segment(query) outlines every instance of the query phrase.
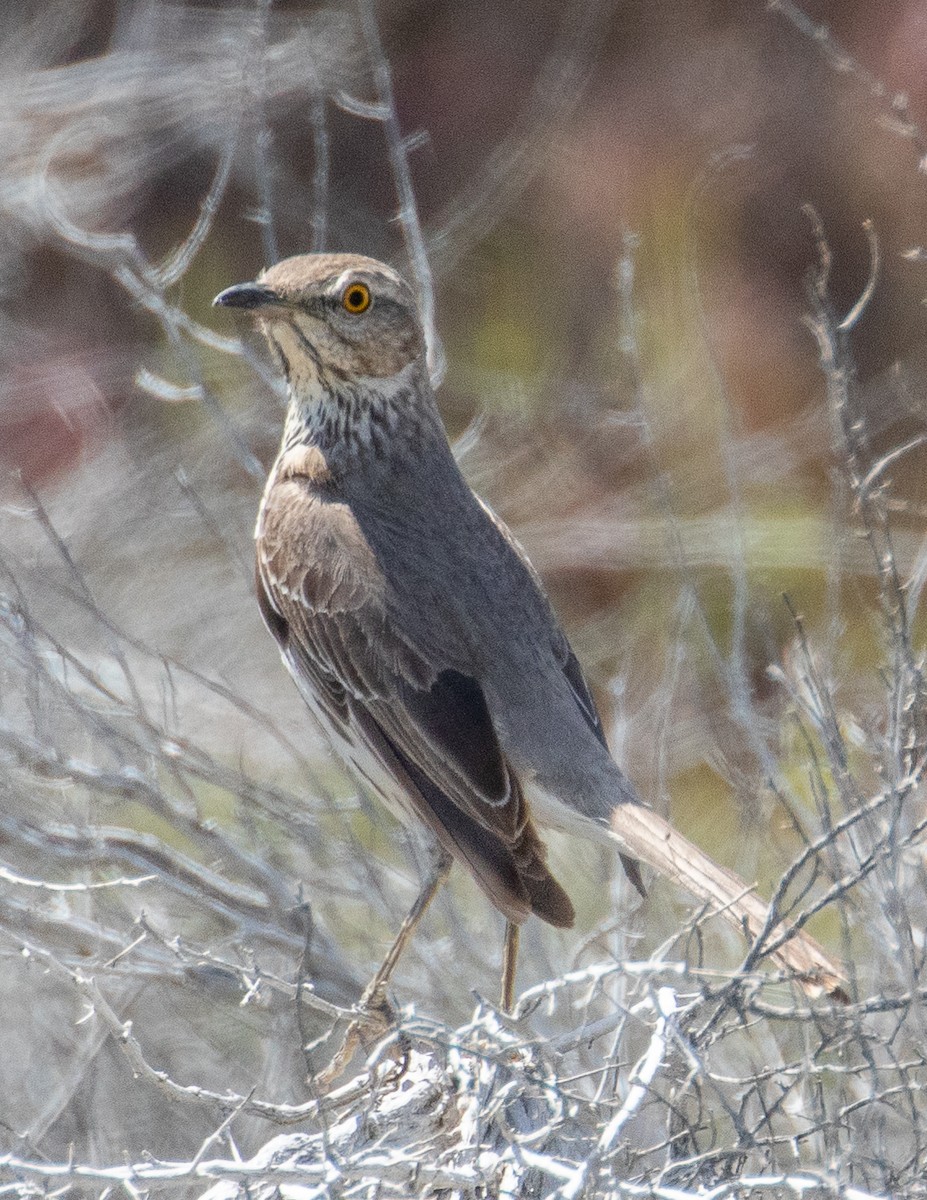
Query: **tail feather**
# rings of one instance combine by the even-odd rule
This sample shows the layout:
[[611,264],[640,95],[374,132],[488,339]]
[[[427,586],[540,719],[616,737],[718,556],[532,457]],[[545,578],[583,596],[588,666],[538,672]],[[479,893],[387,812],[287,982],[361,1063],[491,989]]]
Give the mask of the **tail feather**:
[[[718,864],[651,810],[637,804],[619,804],[610,816],[612,834],[621,846],[623,863],[629,852],[681,886],[722,916],[740,932],[752,938],[756,937],[768,926],[769,908],[756,894],[754,888],[734,873]],[[796,930],[770,954],[781,969],[794,973],[806,992],[813,997],[824,995],[843,1003],[850,1001],[844,986],[847,981],[839,967],[816,941],[802,930]],[[776,939],[789,928],[786,922],[780,922],[770,933]]]

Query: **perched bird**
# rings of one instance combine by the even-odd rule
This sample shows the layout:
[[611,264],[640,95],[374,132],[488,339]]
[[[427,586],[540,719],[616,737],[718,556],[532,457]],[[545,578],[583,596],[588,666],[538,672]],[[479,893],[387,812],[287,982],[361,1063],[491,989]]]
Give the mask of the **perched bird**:
[[[368,993],[384,986],[412,932],[455,859],[463,864],[507,921],[501,999],[512,1007],[519,925],[532,913],[556,927],[573,925],[574,906],[548,867],[539,825],[616,842],[627,875],[642,893],[641,857],[754,936],[763,929],[768,910],[743,881],[719,866],[643,805],[609,754],[600,718],[582,671],[528,558],[506,526],[471,490],[455,462],[436,406],[415,295],[398,273],[376,260],[352,254],[315,254],[285,259],[251,282],[227,288],[213,303],[253,313],[288,384],[289,403],[280,451],[268,478],[256,524],[257,590],[261,613],[296,684],[337,751],[397,815],[430,831],[434,860],[414,905]],[[774,956],[812,991],[839,991],[839,970],[804,932],[791,932]]]

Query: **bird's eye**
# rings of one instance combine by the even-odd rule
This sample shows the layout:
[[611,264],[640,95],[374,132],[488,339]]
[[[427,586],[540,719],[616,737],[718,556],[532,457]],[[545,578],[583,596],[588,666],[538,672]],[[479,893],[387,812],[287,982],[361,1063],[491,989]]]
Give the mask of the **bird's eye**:
[[342,294],[342,304],[345,310],[354,315],[358,315],[366,311],[371,303],[371,296],[370,289],[363,283],[356,282],[349,285]]

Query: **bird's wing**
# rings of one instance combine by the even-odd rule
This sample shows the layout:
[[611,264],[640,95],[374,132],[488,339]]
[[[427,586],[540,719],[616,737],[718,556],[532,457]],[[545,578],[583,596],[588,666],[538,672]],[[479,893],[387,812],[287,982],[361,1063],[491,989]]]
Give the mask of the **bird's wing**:
[[548,601],[540,578],[525,550],[509,528],[487,503],[477,497],[480,507],[509,553],[518,561],[533,585],[542,609],[539,621],[541,628],[539,636],[547,635],[551,639],[554,656],[559,664],[572,691],[573,697],[583,717],[601,744],[608,750],[607,742],[598,710],[579,663]]
[[608,750],[606,737],[599,712],[578,660],[564,635],[559,645],[554,649],[581,713],[601,744]]
[[258,541],[258,592],[262,611],[294,677],[324,711],[325,718],[348,742],[362,740],[402,790],[407,801],[447,849],[463,860],[498,908],[517,922],[533,911],[555,925],[571,925],[574,916],[570,902],[545,865],[545,849],[531,823],[520,786],[501,749],[481,687],[474,678],[425,652],[390,617],[384,575],[352,512],[345,504],[327,503],[295,480],[278,483],[265,502]]
[[[554,657],[559,664],[580,713],[602,746],[608,751],[608,745],[598,708],[579,663],[548,601],[540,579],[526,552],[508,527],[486,503],[479,499],[480,506],[510,558],[516,560],[527,575],[538,601],[534,614],[537,627],[537,637],[549,637]],[[621,852],[620,857],[625,873],[641,896],[647,896],[639,863],[629,855]],[[634,795],[629,785],[628,794]]]

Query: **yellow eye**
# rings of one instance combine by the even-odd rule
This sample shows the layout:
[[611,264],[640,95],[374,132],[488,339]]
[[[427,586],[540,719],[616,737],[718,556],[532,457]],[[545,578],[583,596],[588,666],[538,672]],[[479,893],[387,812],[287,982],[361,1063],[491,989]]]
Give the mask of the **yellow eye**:
[[342,304],[345,310],[354,315],[358,315],[366,311],[371,303],[371,294],[369,288],[363,283],[356,282],[349,285],[345,290],[342,296]]

